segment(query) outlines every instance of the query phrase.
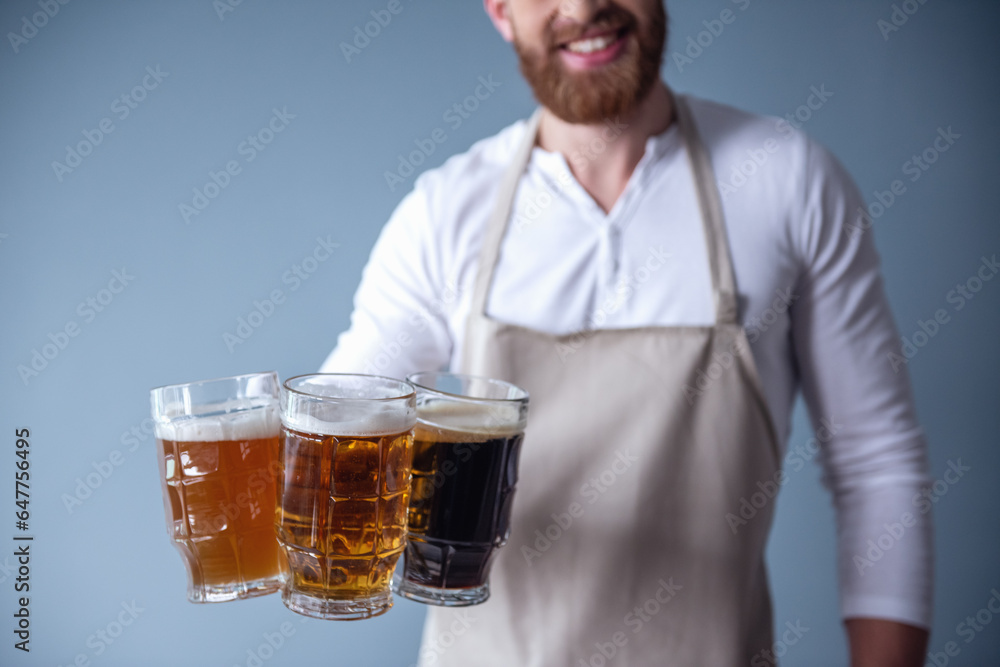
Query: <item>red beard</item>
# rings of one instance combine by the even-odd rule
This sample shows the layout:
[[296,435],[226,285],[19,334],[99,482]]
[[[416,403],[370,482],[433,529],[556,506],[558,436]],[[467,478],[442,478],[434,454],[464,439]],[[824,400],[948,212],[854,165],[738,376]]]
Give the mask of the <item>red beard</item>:
[[[646,25],[640,25],[634,14],[614,4],[599,13],[590,24],[569,26],[560,30],[553,27],[555,16],[546,27],[544,51],[540,53],[533,51],[520,42],[515,32],[514,46],[519,56],[521,71],[532,88],[536,99],[560,119],[573,124],[596,124],[608,119],[629,115],[647,96],[658,79],[666,41],[667,17],[661,2],[654,2],[655,10]],[[559,55],[560,45],[581,37],[586,31],[597,28],[624,32],[626,43],[620,56],[611,63],[592,71],[571,71],[564,66]]]

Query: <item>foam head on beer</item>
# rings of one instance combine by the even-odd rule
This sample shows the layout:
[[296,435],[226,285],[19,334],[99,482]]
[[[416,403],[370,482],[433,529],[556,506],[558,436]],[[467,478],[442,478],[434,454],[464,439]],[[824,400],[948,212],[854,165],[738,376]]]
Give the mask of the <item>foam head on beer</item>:
[[278,378],[275,372],[263,372],[161,387],[151,390],[152,410],[158,438],[176,441],[198,442],[264,438],[277,435],[280,425],[278,418]]
[[405,432],[413,427],[415,415],[412,411],[400,413],[399,409],[387,407],[383,410],[364,409],[349,405],[332,405],[318,404],[312,406],[309,413],[284,414],[282,418],[286,427],[300,432],[341,437],[368,437]]
[[282,420],[287,428],[301,432],[342,437],[364,437],[398,433],[409,431],[416,421],[415,408],[410,405],[401,406],[396,399],[403,399],[407,395],[399,393],[401,388],[405,390],[409,385],[393,381],[381,385],[374,383],[361,384],[352,376],[327,376],[319,375],[296,382],[289,380],[282,398],[283,405]]
[[171,421],[156,420],[155,428],[156,437],[165,440],[195,442],[250,440],[272,437],[278,432],[280,425],[276,401],[260,399],[239,399],[219,403],[200,410],[201,414],[190,414],[192,407],[181,402],[166,404],[160,414]]
[[462,402],[439,400],[429,398],[419,405],[419,420],[424,426],[449,431],[457,431],[466,436],[480,436],[486,439],[511,436],[520,433],[525,428],[526,414],[519,404],[483,404],[475,402]]

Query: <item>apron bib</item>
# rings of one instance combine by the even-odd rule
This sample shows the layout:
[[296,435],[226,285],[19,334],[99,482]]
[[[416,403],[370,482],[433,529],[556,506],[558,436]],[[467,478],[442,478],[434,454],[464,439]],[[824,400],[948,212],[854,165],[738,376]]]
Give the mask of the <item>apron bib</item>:
[[[501,185],[482,249],[466,336],[462,372],[499,378],[528,389],[531,400],[508,543],[498,554],[491,573],[491,598],[484,604],[459,610],[430,607],[420,665],[521,667],[682,666],[745,666],[763,650],[772,648],[772,614],[763,553],[772,520],[774,500],[763,495],[780,469],[777,442],[748,342],[738,319],[735,279],[712,166],[684,99],[675,96],[678,123],[694,175],[707,245],[716,316],[713,326],[657,326],[555,335],[497,321],[486,315],[487,297],[519,181],[534,147],[540,115],[535,113]],[[736,522],[743,500],[755,499],[753,518]]]

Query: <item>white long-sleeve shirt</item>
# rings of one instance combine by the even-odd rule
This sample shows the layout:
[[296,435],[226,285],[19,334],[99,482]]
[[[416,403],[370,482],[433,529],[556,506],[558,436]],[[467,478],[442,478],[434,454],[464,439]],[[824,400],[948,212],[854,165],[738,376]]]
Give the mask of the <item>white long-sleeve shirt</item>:
[[[817,455],[837,510],[842,616],[877,617],[930,627],[932,578],[930,517],[913,502],[927,481],[925,444],[915,414],[904,364],[894,368],[888,354],[899,351],[899,339],[885,298],[873,241],[859,212],[864,203],[848,175],[828,152],[783,122],[691,98],[692,111],[712,160],[721,193],[743,320],[781,447],[785,448],[796,389],[801,388],[822,448]],[[555,334],[598,328],[712,324],[714,315],[706,251],[691,169],[676,125],[647,141],[645,153],[611,212],[603,212],[568,169],[586,168],[604,148],[598,140],[565,156],[536,147],[521,182],[487,305],[490,317]],[[522,120],[423,175],[399,205],[377,241],[357,291],[351,325],[321,368],[325,371],[373,373],[401,377],[418,370],[458,367],[481,244],[501,176],[526,128]],[[887,527],[905,521],[905,539],[887,534]],[[802,466],[803,454],[791,452],[785,462],[790,469]],[[612,142],[616,127],[610,123],[605,137]]]

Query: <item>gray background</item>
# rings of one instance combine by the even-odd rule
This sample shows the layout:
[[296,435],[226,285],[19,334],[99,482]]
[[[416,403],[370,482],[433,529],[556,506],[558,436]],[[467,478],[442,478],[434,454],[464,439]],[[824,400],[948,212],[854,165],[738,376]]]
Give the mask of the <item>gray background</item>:
[[[404,600],[382,618],[360,623],[301,622],[274,597],[198,607],[184,601],[184,570],[165,533],[152,439],[143,432],[151,386],[267,369],[285,376],[315,370],[348,322],[352,295],[377,232],[413,180],[391,192],[383,175],[437,127],[448,135],[425,165],[432,166],[530,112],[533,104],[509,47],[495,34],[477,1],[402,0],[403,9],[349,64],[339,47],[388,2],[269,2],[246,0],[221,16],[211,1],[67,3],[16,51],[9,36],[41,9],[36,1],[6,0],[0,4],[0,110],[0,310],[4,319],[0,363],[0,591],[0,664],[68,665],[80,654],[94,665],[246,665],[269,632],[295,630],[263,665],[410,665],[415,659],[424,609]],[[669,4],[673,22],[664,76],[676,88],[762,113],[785,115],[806,102],[812,85],[835,93],[803,126],[844,161],[870,202],[897,178],[908,188],[873,226],[896,319],[908,338],[940,308],[951,317],[908,363],[937,478],[956,460],[971,469],[936,502],[938,568],[933,653],[953,640],[961,652],[948,665],[995,665],[1000,657],[1000,618],[970,636],[958,634],[958,623],[982,610],[1000,584],[998,352],[1000,280],[989,281],[960,311],[946,297],[975,274],[984,256],[999,253],[997,169],[998,4],[991,2],[928,0],[887,40],[876,25],[894,11],[889,2],[678,0]],[[794,475],[783,490],[769,551],[777,625],[797,621],[810,630],[784,654],[784,665],[843,665],[847,660],[837,607],[832,512],[814,465]],[[31,429],[32,650],[29,656],[12,648],[15,427]],[[188,225],[177,209],[231,159],[243,169]],[[288,298],[245,342],[229,350],[222,337],[276,288]],[[481,75],[503,84],[459,129],[444,123],[444,111],[473,92]],[[961,137],[914,183],[902,166],[948,126]],[[52,166],[107,117],[115,128],[61,182]],[[341,246],[295,291],[281,277],[314,249],[320,235]],[[80,329],[38,375],[23,382],[17,370],[71,321]],[[266,126],[276,107],[296,116],[251,163],[238,151],[240,143]],[[117,449],[123,462],[80,504],[68,511],[63,497]],[[728,7],[736,18],[681,70],[672,57]],[[122,267],[135,279],[90,321],[77,305],[98,294]],[[147,66],[169,73],[125,119],[111,105],[142,82]],[[133,600],[143,611],[99,656],[93,636]],[[789,446],[804,445],[812,434],[799,408]],[[121,440],[134,427],[143,438]]]

